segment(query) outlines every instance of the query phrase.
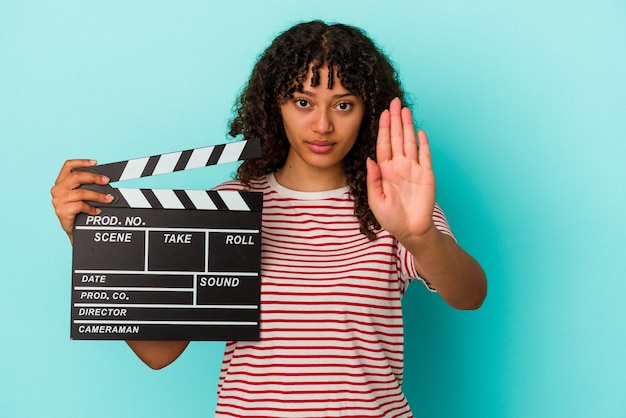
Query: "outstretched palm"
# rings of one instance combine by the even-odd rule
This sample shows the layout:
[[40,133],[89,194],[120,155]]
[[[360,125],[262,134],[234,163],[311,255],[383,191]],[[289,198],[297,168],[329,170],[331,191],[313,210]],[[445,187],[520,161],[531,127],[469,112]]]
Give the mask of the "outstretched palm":
[[410,110],[402,107],[399,99],[395,99],[390,103],[390,108],[381,113],[377,143],[377,162],[368,160],[368,176],[367,180],[369,205],[373,213],[383,228],[399,239],[406,236],[420,236],[433,227],[432,215],[435,202],[435,181],[428,142],[425,132],[419,131],[417,135],[419,146],[416,142],[416,136]]

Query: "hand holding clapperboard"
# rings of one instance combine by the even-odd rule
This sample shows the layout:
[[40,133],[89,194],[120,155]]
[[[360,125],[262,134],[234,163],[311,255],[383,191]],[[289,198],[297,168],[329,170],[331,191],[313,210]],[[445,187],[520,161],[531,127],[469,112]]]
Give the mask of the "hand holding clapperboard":
[[[78,214],[75,220],[72,271],[71,339],[126,340],[259,340],[259,325],[262,192],[186,190],[128,189],[97,185],[82,185],[92,190],[112,194],[115,198],[111,204],[90,203],[103,209],[99,215]],[[100,165],[79,169],[108,176],[114,182],[260,157],[261,153],[259,140],[253,139]]]

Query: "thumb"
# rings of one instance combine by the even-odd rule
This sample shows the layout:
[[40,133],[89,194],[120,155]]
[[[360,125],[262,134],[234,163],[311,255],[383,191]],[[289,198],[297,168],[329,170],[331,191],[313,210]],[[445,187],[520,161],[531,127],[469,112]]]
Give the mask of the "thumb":
[[371,208],[376,208],[381,201],[383,197],[383,192],[381,171],[377,163],[368,157],[366,162],[367,174],[366,180],[367,178],[368,202]]

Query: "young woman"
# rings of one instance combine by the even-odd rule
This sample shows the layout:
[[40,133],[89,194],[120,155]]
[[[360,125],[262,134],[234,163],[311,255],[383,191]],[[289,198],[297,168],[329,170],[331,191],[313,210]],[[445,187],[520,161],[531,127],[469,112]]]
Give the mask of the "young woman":
[[[261,333],[259,342],[229,342],[226,346],[218,389],[217,416],[308,417],[324,416],[411,417],[411,411],[401,389],[403,374],[403,331],[401,297],[412,278],[420,279],[455,309],[477,309],[486,296],[486,278],[480,265],[458,246],[435,199],[435,183],[426,133],[415,132],[410,110],[402,105],[403,93],[395,71],[373,42],[357,28],[314,21],[297,25],[278,36],[259,59],[239,100],[230,135],[262,139],[263,158],[242,162],[236,179],[217,187],[223,190],[251,190],[264,192],[262,247]],[[67,160],[52,190],[53,204],[64,229],[72,240],[72,226],[77,212],[96,214],[100,211],[84,201],[110,202],[113,198],[77,187],[86,183],[107,184],[108,178],[71,169],[94,164],[89,160]],[[176,359],[188,345],[187,341],[128,341],[135,353],[152,368],[162,368]]]

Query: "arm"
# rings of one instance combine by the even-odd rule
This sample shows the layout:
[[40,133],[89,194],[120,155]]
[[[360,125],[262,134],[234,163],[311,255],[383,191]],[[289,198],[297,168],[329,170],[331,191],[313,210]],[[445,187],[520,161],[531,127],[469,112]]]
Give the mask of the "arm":
[[377,162],[367,160],[368,176],[368,194],[370,207],[383,228],[395,236],[402,245],[413,255],[416,267],[448,304],[457,309],[476,309],[481,306],[486,296],[487,284],[485,274],[481,266],[450,237],[437,230],[432,219],[435,201],[435,181],[428,142],[425,132],[419,131],[417,137],[419,144],[418,149],[410,110],[402,107],[399,99],[394,99],[390,105],[390,109],[381,113],[377,146]]
[[126,341],[129,346],[144,363],[151,368],[157,370],[167,366],[177,359],[187,347],[190,341]]
[[459,246],[452,237],[437,230],[434,226],[424,236],[411,236],[403,237],[400,241],[413,256],[417,270],[437,291],[448,304],[457,309],[478,309],[482,304],[486,296],[487,287],[486,276],[480,264]]
[[[103,185],[108,184],[109,178],[95,173],[76,171],[71,171],[75,168],[92,166],[97,163],[92,160],[68,160],[64,164],[54,185],[51,190],[52,202],[57,216],[63,229],[67,234],[71,242],[73,242],[73,236],[72,232],[75,219],[77,214],[82,212],[91,215],[98,215],[101,210],[86,203],[85,200],[104,203],[109,203],[113,200],[113,196],[79,188],[83,184],[98,184]],[[127,341],[128,344],[141,360],[153,369],[163,368],[178,358],[190,341]]]

